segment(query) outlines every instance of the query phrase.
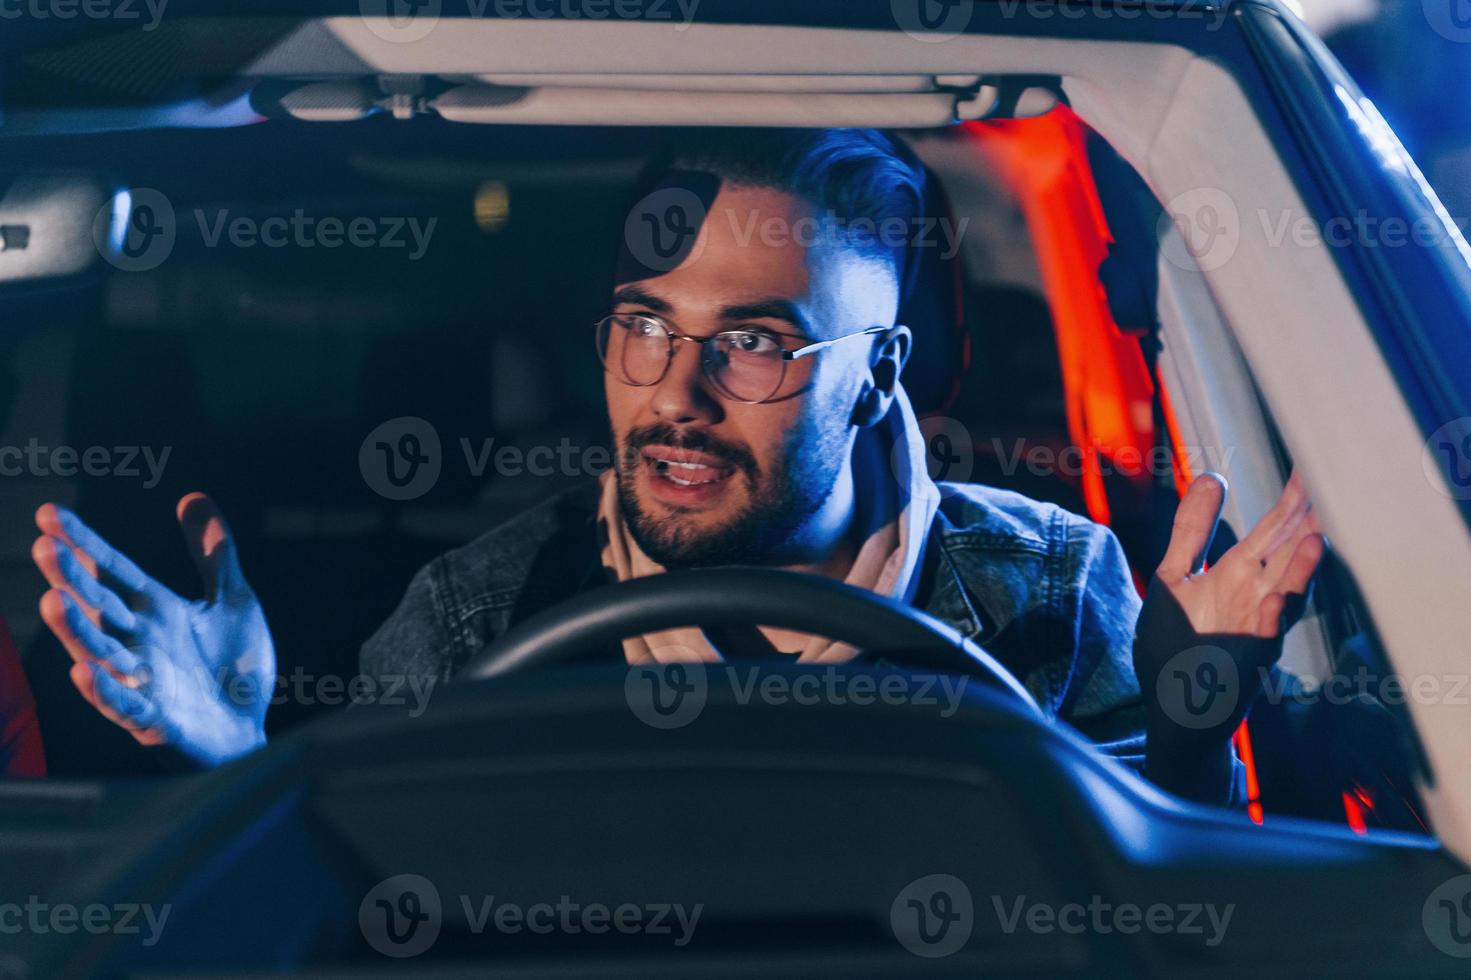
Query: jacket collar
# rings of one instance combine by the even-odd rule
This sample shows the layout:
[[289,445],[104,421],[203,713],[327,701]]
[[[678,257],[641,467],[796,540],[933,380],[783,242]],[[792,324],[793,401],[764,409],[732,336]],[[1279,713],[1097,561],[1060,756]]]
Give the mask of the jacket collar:
[[954,557],[949,548],[947,529],[948,522],[943,512],[938,512],[932,521],[924,556],[925,567],[914,603],[916,607],[942,621],[967,637],[976,638],[983,632],[984,619],[965,586]]

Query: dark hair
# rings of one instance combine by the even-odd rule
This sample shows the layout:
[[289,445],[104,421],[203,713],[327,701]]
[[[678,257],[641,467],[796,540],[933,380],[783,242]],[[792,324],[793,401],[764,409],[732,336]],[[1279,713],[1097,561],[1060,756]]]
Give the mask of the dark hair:
[[898,279],[904,282],[906,262],[903,248],[886,247],[877,231],[892,219],[901,219],[908,230],[923,213],[926,196],[924,167],[904,142],[875,129],[714,129],[694,131],[679,141],[673,150],[654,164],[652,178],[670,170],[704,171],[734,184],[775,189],[807,200],[819,217],[835,216],[841,228],[855,231],[850,237],[855,248],[893,258]]

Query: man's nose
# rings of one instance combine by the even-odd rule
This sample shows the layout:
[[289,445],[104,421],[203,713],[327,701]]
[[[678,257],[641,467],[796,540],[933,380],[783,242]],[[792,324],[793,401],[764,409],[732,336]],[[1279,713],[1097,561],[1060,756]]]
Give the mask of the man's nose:
[[672,423],[706,422],[713,423],[719,420],[721,405],[709,387],[701,366],[702,345],[686,342],[676,342],[671,362],[667,372],[657,387],[652,403],[653,412],[663,420]]

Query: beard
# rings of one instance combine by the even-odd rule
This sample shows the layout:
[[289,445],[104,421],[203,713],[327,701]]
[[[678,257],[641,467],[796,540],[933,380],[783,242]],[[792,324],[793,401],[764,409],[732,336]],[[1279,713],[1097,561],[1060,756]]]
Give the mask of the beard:
[[[810,420],[787,431],[778,466],[764,473],[748,450],[701,430],[681,430],[665,422],[630,431],[619,455],[617,477],[619,498],[626,525],[637,544],[650,559],[670,570],[726,565],[777,566],[791,563],[792,546],[802,529],[829,499],[844,466],[847,440],[844,427]],[[637,488],[637,468],[645,464],[639,450],[653,443],[717,456],[736,471],[729,479],[744,480],[748,501],[738,513],[717,525],[705,526],[680,513],[655,516],[642,505]]]

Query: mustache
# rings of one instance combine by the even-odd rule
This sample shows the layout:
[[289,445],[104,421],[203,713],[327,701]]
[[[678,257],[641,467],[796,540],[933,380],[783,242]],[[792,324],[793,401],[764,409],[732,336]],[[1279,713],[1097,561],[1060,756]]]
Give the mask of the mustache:
[[759,470],[754,456],[743,447],[720,438],[703,429],[681,429],[669,423],[658,423],[631,430],[626,437],[622,455],[624,463],[630,467],[641,460],[641,450],[651,444],[703,453],[716,457],[754,479]]

